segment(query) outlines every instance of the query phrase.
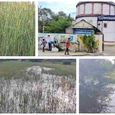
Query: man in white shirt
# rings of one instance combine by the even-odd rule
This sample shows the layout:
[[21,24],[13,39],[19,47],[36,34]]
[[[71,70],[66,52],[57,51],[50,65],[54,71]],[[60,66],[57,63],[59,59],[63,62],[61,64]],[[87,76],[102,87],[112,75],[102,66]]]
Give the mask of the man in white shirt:
[[49,51],[52,51],[52,39],[49,34],[47,38],[48,47]]

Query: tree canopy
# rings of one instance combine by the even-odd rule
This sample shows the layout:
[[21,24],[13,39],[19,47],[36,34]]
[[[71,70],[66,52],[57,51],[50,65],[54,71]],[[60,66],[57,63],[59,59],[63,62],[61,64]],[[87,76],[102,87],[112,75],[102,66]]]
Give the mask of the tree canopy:
[[51,33],[65,33],[65,29],[70,26],[73,19],[72,19],[70,15],[68,15],[62,11],[59,11],[57,14],[52,11],[51,9],[45,8],[40,8],[39,6],[38,11],[38,28],[39,26],[38,32]]

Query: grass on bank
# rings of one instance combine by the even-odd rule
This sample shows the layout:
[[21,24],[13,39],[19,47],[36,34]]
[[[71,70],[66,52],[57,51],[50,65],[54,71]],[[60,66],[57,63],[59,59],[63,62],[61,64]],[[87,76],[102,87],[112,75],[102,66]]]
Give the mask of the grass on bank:
[[57,75],[71,76],[70,75],[75,79],[76,77],[76,65],[77,64],[73,63],[70,65],[65,65],[61,62],[52,63],[50,62],[45,62],[47,61],[43,62],[37,62],[25,61],[27,60],[23,61],[17,60],[13,61],[7,60],[9,61],[4,61],[0,62],[0,77],[9,78],[9,79],[13,77],[12,76],[20,75],[21,78],[21,73],[22,75],[23,71],[24,73],[27,67],[36,66],[47,67],[51,68],[55,68],[56,69],[50,72],[49,73]]
[[65,65],[61,62],[59,62],[55,64],[56,63],[52,63],[48,62],[50,63],[46,62],[48,63],[43,62],[38,65],[48,67],[52,68],[56,68],[54,69],[56,70],[52,71],[52,74],[63,75],[69,76],[72,75],[73,78],[76,78],[76,63],[73,63],[69,65]]

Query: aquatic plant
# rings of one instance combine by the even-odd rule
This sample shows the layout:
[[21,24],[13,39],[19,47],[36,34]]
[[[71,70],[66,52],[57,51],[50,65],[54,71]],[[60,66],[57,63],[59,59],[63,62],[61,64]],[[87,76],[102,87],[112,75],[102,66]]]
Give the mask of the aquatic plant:
[[[75,80],[66,76],[62,76],[54,75],[46,73],[43,73],[39,66],[33,66],[26,69],[25,74],[22,75],[24,76],[19,77],[16,79],[8,79],[4,79],[4,77],[1,77],[0,80],[0,113],[75,113],[76,111],[76,97]],[[47,69],[45,66],[45,69],[49,70],[51,69]],[[39,71],[39,75],[38,73]],[[28,81],[27,79],[28,77]]]

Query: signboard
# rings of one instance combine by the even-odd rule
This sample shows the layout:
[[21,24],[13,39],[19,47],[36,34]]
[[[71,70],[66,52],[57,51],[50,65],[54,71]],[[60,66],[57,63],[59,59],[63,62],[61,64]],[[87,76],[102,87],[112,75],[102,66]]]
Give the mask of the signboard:
[[98,21],[115,21],[115,15],[110,16],[109,14],[109,16],[107,15],[105,16],[100,16],[98,17]]
[[74,30],[74,34],[81,35],[90,35],[94,34],[94,30],[92,29],[81,29],[75,28]]

